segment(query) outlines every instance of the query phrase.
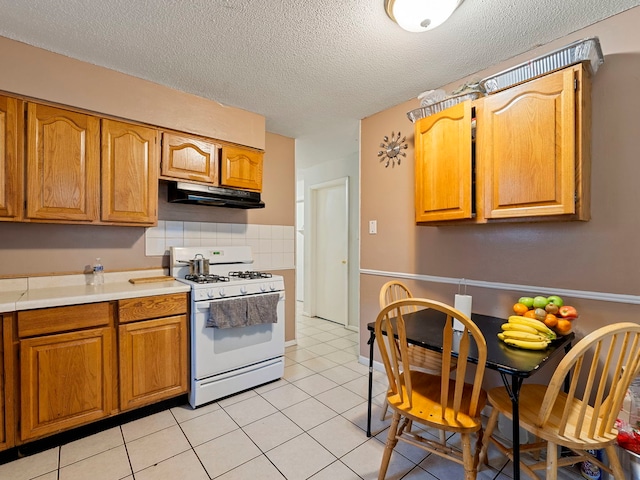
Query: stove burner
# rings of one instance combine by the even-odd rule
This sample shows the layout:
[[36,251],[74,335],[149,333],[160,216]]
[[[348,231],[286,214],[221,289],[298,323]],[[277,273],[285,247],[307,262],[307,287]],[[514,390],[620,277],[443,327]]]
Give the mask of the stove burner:
[[189,274],[185,276],[186,280],[192,281],[199,284],[213,283],[222,282],[228,282],[230,281],[229,277],[220,276],[211,274],[205,275],[193,275]]
[[252,279],[269,278],[273,277],[271,273],[255,271],[247,271],[243,272],[237,271],[229,272],[229,276],[244,279]]

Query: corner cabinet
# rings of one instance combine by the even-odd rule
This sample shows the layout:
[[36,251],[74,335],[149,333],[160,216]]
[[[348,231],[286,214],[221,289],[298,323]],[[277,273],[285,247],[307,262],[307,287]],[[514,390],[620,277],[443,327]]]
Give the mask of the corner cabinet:
[[[416,222],[422,224],[444,224],[456,220],[466,223],[484,223],[499,221],[589,220],[590,142],[590,81],[582,66],[578,65],[555,72],[472,102],[465,102],[418,121],[415,128],[416,156]],[[475,144],[472,136],[475,125]]]
[[221,172],[220,185],[224,186],[258,191],[262,191],[263,165],[263,152],[242,147],[230,145],[223,145],[221,153]]
[[89,115],[33,103],[29,103],[27,107],[26,218],[34,220],[55,221],[92,222],[98,218],[100,169],[100,122],[98,118]]
[[0,96],[0,221],[16,221],[21,219],[22,215],[24,198],[23,185],[23,155],[22,155],[24,132],[23,102],[11,97]]
[[176,396],[186,392],[188,388],[188,340],[187,313],[187,294],[173,294],[123,300],[118,301],[119,337],[120,409],[124,411]]
[[217,155],[220,146],[212,141],[175,133],[163,132],[162,137],[162,149],[161,178],[176,179],[208,183],[216,186],[219,180]]
[[159,154],[158,130],[113,120],[102,119],[102,222],[128,224],[157,225],[157,213]]
[[113,340],[113,303],[104,302],[95,304],[68,306],[18,312],[18,331],[20,355],[20,440],[24,442],[107,417],[115,412],[114,399],[114,386],[115,378]]

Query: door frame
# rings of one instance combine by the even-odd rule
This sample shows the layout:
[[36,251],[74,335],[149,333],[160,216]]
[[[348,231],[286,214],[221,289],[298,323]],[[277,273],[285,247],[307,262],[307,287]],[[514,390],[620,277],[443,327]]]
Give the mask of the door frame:
[[318,255],[317,242],[317,231],[316,227],[317,219],[318,202],[317,197],[320,190],[328,188],[338,187],[342,186],[344,190],[345,206],[344,204],[345,214],[344,233],[346,249],[346,263],[347,267],[344,272],[344,282],[346,294],[346,299],[344,307],[344,326],[347,327],[349,323],[348,317],[350,300],[349,289],[349,181],[349,177],[344,177],[309,186],[310,200],[310,221],[305,227],[305,234],[309,233],[310,253],[310,261],[309,290],[311,293],[309,300],[309,308],[311,316],[315,317],[317,312],[317,279],[315,275],[317,262],[322,261],[322,257]]

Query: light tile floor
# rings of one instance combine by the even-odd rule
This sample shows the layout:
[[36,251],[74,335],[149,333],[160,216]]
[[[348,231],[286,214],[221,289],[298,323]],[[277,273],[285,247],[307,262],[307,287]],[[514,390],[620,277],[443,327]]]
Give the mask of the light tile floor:
[[[378,420],[385,389],[385,377],[379,372],[374,373],[374,408],[372,429],[378,434],[368,439],[365,434],[368,378],[368,368],[358,362],[358,334],[334,323],[297,314],[297,345],[286,348],[286,365],[283,379],[192,410],[188,405],[171,408],[0,466],[0,480],[210,480],[283,480],[343,480],[376,479],[390,420]],[[449,480],[464,478],[462,467],[411,446],[400,444],[393,454],[387,475],[392,480]],[[482,480],[511,480],[513,465],[490,448],[490,467],[482,470],[477,477]],[[582,478],[575,470],[563,470],[563,480]]]

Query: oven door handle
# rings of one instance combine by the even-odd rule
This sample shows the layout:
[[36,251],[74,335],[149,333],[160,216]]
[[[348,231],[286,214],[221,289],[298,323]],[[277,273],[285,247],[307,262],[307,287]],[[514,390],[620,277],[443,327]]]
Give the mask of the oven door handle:
[[[195,306],[198,311],[206,311],[210,309],[210,305],[214,302],[219,302],[236,298],[242,298],[237,296],[232,297],[226,297],[208,300],[206,301],[201,301],[195,302]],[[271,294],[275,293],[279,293],[279,301],[282,301],[284,299],[285,293],[284,291],[276,291],[272,292],[267,292],[256,294],[243,296],[246,298],[249,298],[254,296]]]

